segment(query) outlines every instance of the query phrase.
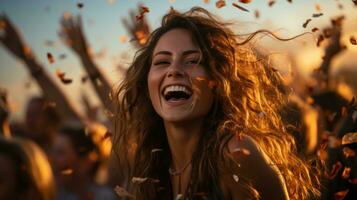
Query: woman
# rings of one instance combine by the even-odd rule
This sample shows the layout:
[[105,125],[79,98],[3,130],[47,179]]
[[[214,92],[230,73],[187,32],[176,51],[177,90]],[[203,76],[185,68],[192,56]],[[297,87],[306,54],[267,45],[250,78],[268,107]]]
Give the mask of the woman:
[[116,94],[118,102],[116,132],[113,142],[114,153],[117,157],[122,174],[123,182],[128,192],[124,192],[122,187],[117,191],[124,196],[139,199],[245,199],[250,198],[273,199],[306,199],[309,195],[318,193],[309,174],[309,167],[295,155],[295,148],[293,139],[286,131],[277,113],[285,98],[282,91],[278,74],[256,58],[251,49],[238,44],[238,39],[228,27],[202,8],[194,8],[183,14],[172,11],[163,18],[161,26],[152,33],[147,44],[137,54]]

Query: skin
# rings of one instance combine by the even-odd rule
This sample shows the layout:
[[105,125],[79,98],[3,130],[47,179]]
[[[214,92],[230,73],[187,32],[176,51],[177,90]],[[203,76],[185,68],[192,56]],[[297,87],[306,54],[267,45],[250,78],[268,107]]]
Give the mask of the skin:
[[[190,162],[193,153],[198,143],[202,130],[204,119],[212,106],[214,99],[212,89],[209,85],[210,77],[205,67],[199,64],[201,54],[199,48],[192,39],[190,32],[184,29],[177,28],[169,31],[160,38],[154,50],[153,57],[148,76],[148,87],[150,99],[155,110],[163,120],[173,160],[171,167],[176,170],[182,169],[186,164]],[[243,163],[241,172],[254,182],[257,189],[263,199],[288,199],[284,182],[281,176],[279,176],[277,170],[270,163],[268,158],[249,137],[245,137],[241,140],[237,140],[233,138],[229,143],[228,148],[231,153],[237,148],[242,148],[246,149],[250,152],[249,156],[237,157],[233,158],[238,162]],[[246,198],[243,193],[245,189],[240,187],[234,180],[231,174],[226,174],[222,173],[220,180],[220,185],[226,199],[241,199]],[[185,85],[193,91],[193,95],[188,100],[168,102],[163,97],[162,92],[165,87],[172,84]],[[181,176],[181,186],[183,194],[190,180],[191,168],[191,164],[183,172]],[[178,193],[178,176],[171,176],[172,188],[175,197]]]

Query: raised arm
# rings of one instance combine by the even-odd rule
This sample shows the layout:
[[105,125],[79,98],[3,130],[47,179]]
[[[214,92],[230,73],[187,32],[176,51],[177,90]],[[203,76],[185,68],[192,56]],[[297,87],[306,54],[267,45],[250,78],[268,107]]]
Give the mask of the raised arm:
[[60,36],[67,46],[71,49],[78,55],[93,85],[95,90],[99,97],[106,110],[113,111],[113,106],[110,100],[109,95],[111,91],[111,84],[105,77],[97,65],[93,62],[92,56],[88,50],[88,46],[83,31],[81,17],[77,16],[75,19],[71,16],[64,16],[61,20],[61,24],[62,28]]
[[56,103],[56,106],[63,119],[68,120],[76,120],[80,121],[82,120],[78,112],[66,97],[64,93],[44,69],[42,65],[39,64],[31,50],[26,44],[19,33],[6,15],[0,15],[0,20],[3,25],[2,31],[3,33],[0,37],[0,41],[7,50],[16,57],[21,60],[25,64],[24,66],[28,69],[32,76],[37,82],[41,89],[44,95],[48,100]]
[[137,11],[130,10],[129,15],[129,19],[125,18],[122,19],[123,24],[130,36],[133,40],[134,44],[133,42],[134,47],[139,48],[143,47],[145,44],[151,32],[151,29],[149,24],[145,16],[146,10],[144,9],[146,9],[143,5],[139,5]]

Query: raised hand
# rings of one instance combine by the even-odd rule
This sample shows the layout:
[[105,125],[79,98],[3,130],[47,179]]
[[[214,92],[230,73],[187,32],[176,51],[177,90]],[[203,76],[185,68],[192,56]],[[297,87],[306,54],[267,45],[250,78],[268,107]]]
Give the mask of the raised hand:
[[75,18],[72,16],[63,16],[61,20],[61,30],[59,34],[61,38],[67,46],[73,50],[73,51],[81,56],[85,56],[89,55],[88,52],[88,46],[85,37],[83,33],[82,25],[82,21],[80,15]]
[[124,25],[128,32],[134,40],[135,41],[134,45],[138,48],[144,46],[146,42],[149,35],[150,35],[151,31],[150,25],[149,25],[143,12],[144,7],[142,5],[138,5],[138,9],[136,12],[132,10],[129,13],[130,16],[129,19],[125,18],[121,19]]
[[19,32],[15,27],[10,20],[5,14],[1,14],[0,17],[0,32],[1,30],[0,38],[0,42],[13,54],[18,58],[25,61],[30,58],[32,58],[32,56],[30,48],[26,45],[21,36]]

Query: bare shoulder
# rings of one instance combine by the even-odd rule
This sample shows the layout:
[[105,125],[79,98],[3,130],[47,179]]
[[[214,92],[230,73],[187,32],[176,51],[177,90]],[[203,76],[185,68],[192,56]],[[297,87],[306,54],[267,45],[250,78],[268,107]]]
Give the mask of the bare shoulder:
[[239,167],[236,172],[222,176],[221,183],[223,186],[223,192],[225,193],[229,192],[229,194],[224,196],[230,196],[231,199],[241,199],[247,189],[244,185],[251,185],[258,192],[261,199],[289,199],[287,193],[286,186],[283,178],[277,167],[252,138],[243,134],[239,139],[235,137],[230,140],[228,144],[229,156],[230,154]]

